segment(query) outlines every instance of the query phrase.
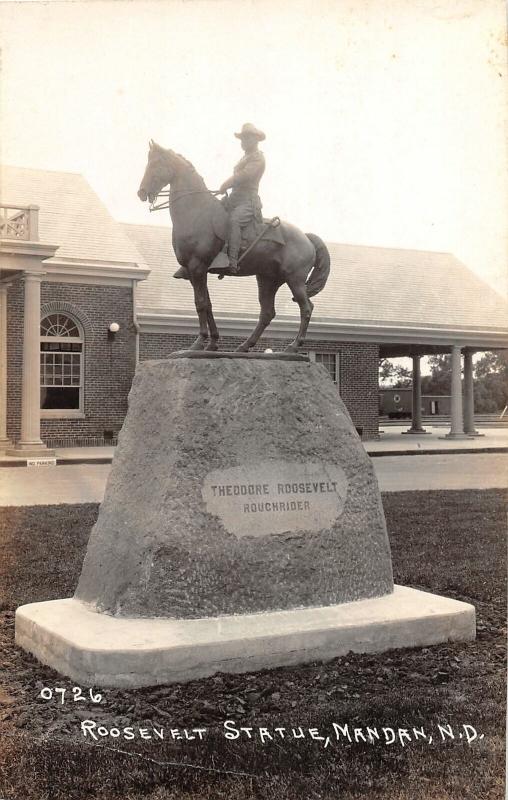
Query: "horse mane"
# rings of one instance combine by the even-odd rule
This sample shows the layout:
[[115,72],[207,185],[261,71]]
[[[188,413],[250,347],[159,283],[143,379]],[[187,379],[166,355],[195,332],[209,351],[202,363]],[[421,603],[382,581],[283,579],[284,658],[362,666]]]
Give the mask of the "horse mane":
[[150,141],[150,151],[154,151],[161,154],[172,161],[178,170],[179,166],[189,173],[188,178],[194,183],[205,186],[205,182],[192,163],[180,153],[177,153],[169,148],[163,147],[152,139]]
[[204,185],[204,181],[202,177],[196,170],[193,164],[186,158],[182,155],[170,149],[166,149],[161,147],[160,145],[156,145],[164,154],[169,156],[172,159],[176,161],[178,165],[186,168],[191,174],[191,178],[198,178]]
[[197,174],[196,170],[193,164],[186,158],[181,154],[176,152],[169,148],[164,148],[160,145],[154,142],[153,147],[171,158],[176,159],[179,164],[186,167]]
[[181,161],[190,169],[195,172],[196,172],[196,170],[193,164],[181,154],[172,151],[174,156],[175,156]]

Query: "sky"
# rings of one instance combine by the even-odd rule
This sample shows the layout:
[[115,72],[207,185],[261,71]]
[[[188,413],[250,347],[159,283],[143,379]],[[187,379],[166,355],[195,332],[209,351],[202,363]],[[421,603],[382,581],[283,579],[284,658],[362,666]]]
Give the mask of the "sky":
[[247,120],[264,130],[267,168],[260,187],[265,216],[279,216],[330,241],[379,246],[451,251],[500,292],[508,289],[508,195],[506,25],[504,0],[224,0],[92,0],[63,2],[0,2],[2,58],[1,91],[2,163],[82,173],[117,221],[169,225],[168,211],[150,212],[135,196],[145,165],[150,137],[190,158],[209,188],[217,189],[243,153],[233,134]]

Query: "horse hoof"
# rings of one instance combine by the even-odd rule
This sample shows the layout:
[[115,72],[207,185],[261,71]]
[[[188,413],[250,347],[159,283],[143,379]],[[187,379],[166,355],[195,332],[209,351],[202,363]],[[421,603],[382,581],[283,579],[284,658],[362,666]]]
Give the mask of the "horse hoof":
[[249,346],[241,345],[235,349],[235,352],[249,352],[250,348]]
[[202,351],[206,349],[206,343],[202,339],[198,339],[194,341],[194,342],[188,349],[192,351]]
[[297,353],[299,348],[295,345],[290,345],[285,348],[284,352],[293,353]]
[[210,342],[204,349],[207,351],[217,351],[219,350],[219,346],[217,342]]

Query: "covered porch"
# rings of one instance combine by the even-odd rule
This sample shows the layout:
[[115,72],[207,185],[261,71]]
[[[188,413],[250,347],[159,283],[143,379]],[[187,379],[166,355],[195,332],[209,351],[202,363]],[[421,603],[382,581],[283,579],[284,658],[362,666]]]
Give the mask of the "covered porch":
[[[39,207],[35,205],[24,206],[0,205],[0,440],[0,451],[12,456],[33,457],[49,456],[54,454],[41,439],[40,432],[40,341],[41,283],[46,273],[44,262],[55,254],[59,246],[39,242],[38,217]],[[22,378],[21,405],[21,428],[19,441],[13,442],[7,437],[7,385],[8,381],[7,336],[7,290],[12,281],[21,281],[23,285]]]
[[485,435],[476,429],[475,413],[473,355],[477,353],[506,348],[507,342],[497,332],[477,331],[463,334],[462,341],[453,340],[447,344],[387,343],[380,344],[380,359],[408,357],[412,359],[412,394],[411,427],[400,432],[405,435],[421,436],[430,432],[423,427],[421,359],[425,356],[451,354],[451,379],[450,394],[451,398],[449,431],[439,438],[454,440],[469,439]]

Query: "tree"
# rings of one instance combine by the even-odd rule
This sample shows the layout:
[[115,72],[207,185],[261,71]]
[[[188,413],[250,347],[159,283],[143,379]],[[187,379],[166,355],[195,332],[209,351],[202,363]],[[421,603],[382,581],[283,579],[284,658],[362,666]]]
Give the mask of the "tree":
[[[508,353],[502,352],[487,352],[480,357],[473,366],[474,377],[475,411],[479,413],[500,413],[508,402]],[[429,395],[449,395],[451,391],[451,355],[435,355],[428,357],[428,364],[432,374],[422,377],[422,393]]]
[[451,355],[440,354],[429,356],[427,360],[430,371],[430,375],[426,375],[422,377],[422,393],[428,395],[449,395],[451,391]]
[[[500,413],[508,403],[508,351],[498,351],[485,353],[475,361],[473,370],[474,376],[475,411],[479,413]],[[439,354],[427,356],[427,364],[431,374],[422,376],[422,394],[442,396],[451,395],[451,354]],[[392,388],[404,388],[412,385],[412,371],[387,359],[381,359],[379,372],[380,384]]]
[[385,358],[380,360],[379,373],[379,381],[382,386],[393,388],[406,388],[412,386],[412,371],[405,367],[390,360]]
[[475,410],[479,413],[500,413],[508,403],[508,354],[505,350],[498,352],[487,352],[476,362],[474,367],[475,389]]

